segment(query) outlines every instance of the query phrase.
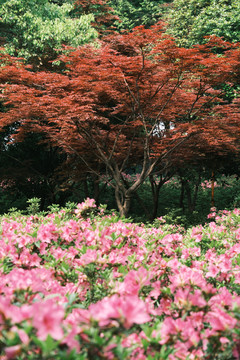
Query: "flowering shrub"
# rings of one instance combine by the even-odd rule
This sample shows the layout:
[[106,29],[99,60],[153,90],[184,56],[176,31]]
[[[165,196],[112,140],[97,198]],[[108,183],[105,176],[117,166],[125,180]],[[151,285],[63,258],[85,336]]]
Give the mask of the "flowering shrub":
[[[31,216],[5,216],[1,220],[0,270],[1,274],[0,315],[0,359],[32,359],[68,359],[72,360],[95,359],[148,359],[171,359],[240,359],[240,210],[224,211],[219,214],[212,212],[209,224],[185,230],[171,232],[171,228],[161,225],[157,229],[121,221],[114,215],[105,215],[102,209],[98,210],[93,200],[88,199],[70,213],[63,209],[45,216],[36,214]],[[85,217],[93,209],[96,216]]]

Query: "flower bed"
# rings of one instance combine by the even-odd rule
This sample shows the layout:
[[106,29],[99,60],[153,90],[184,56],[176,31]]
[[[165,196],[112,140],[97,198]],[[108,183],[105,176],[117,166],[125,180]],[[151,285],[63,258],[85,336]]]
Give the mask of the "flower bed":
[[[85,203],[79,205],[72,214],[64,210],[45,216],[37,215],[31,216],[3,217],[1,223],[0,267],[1,274],[0,317],[0,359],[68,359],[72,360],[93,359],[224,359],[238,359],[240,352],[240,250],[240,211],[223,212],[219,215],[212,214],[209,218],[209,224],[192,228],[187,231],[165,225],[155,228],[125,222],[112,215],[106,215],[100,210],[96,209],[93,201],[88,199]],[[95,209],[95,215],[91,216],[91,209]]]

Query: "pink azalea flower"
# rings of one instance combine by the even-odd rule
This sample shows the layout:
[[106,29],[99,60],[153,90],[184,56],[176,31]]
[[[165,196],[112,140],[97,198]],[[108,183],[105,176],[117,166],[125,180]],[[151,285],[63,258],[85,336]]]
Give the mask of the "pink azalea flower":
[[220,271],[218,267],[216,265],[212,264],[210,264],[208,268],[208,272],[206,274],[206,278],[212,277],[215,278],[219,272]]
[[56,241],[59,235],[58,232],[58,230],[55,224],[51,222],[49,223],[40,225],[39,230],[38,228],[37,239],[40,240],[42,242],[51,243],[52,239],[54,241]]
[[203,321],[204,313],[203,311],[195,312],[192,311],[189,317],[189,318],[191,321],[195,329],[201,330],[203,327],[204,326]]
[[238,273],[234,273],[234,280],[235,284],[240,284],[240,273],[239,268],[237,272]]
[[171,317],[166,317],[163,322],[161,329],[161,339],[160,344],[162,344],[162,345],[168,342],[171,336],[180,333],[185,329],[186,323],[180,318],[176,319],[176,320]]
[[25,235],[23,235],[19,237],[17,243],[18,243],[18,247],[21,248],[23,248],[28,244],[32,242],[32,237]]
[[41,256],[42,255],[43,255],[47,254],[47,250],[46,250],[48,246],[48,244],[46,243],[41,242],[40,244],[40,248],[39,248]]
[[131,334],[124,338],[123,339],[121,343],[123,347],[130,347],[136,344],[141,344],[141,338],[138,334],[134,333]]
[[145,268],[141,267],[136,271],[132,270],[128,272],[128,273],[125,278],[123,283],[119,283],[118,290],[119,293],[122,294],[136,296],[138,295],[138,293],[143,286],[146,285],[150,284],[150,274]]
[[14,325],[11,329],[12,332],[16,332],[18,335],[22,343],[26,345],[28,344],[30,339],[29,338],[29,337],[26,332],[22,329],[20,329],[15,326]]
[[182,248],[182,253],[181,258],[184,259],[188,259],[190,255],[189,250],[190,249],[185,248],[183,250]]
[[120,313],[121,312],[122,312],[124,317],[125,317],[124,325],[126,328],[130,328],[133,324],[142,324],[147,322],[151,320],[151,317],[149,316],[147,307],[143,300],[141,300],[138,298],[134,296],[128,296],[122,301]]
[[71,220],[67,222],[66,221],[65,226],[61,227],[61,238],[65,240],[66,242],[70,242],[74,240],[76,238],[77,234],[78,230],[79,232],[79,227],[76,221],[72,220]]
[[74,349],[78,352],[80,352],[80,346],[79,342],[76,338],[76,334],[77,336],[80,332],[80,329],[76,328],[78,327],[73,327],[71,331],[69,331],[67,335],[61,342],[62,344],[66,344],[70,350],[73,349]]
[[56,340],[60,340],[63,336],[63,331],[61,327],[62,322],[64,317],[64,312],[63,308],[58,305],[52,300],[47,300],[43,302],[37,302],[33,304],[33,325],[37,330],[37,335],[40,340],[46,340],[48,335],[52,336]]
[[81,257],[78,262],[78,263],[82,265],[86,265],[90,263],[96,262],[98,257],[98,252],[96,250],[92,249],[87,249],[86,253],[82,255],[81,256]]
[[89,311],[90,310],[84,309],[73,309],[72,311],[67,317],[65,321],[68,324],[75,325],[79,323],[85,323],[90,324],[90,319],[91,315]]
[[129,328],[134,324],[141,324],[150,321],[151,319],[148,313],[147,307],[145,303],[136,296],[132,296],[118,297],[117,295],[113,295],[113,296],[109,298],[105,298],[97,303],[90,305],[89,310],[93,318],[99,321],[99,325],[102,326],[108,325],[113,319],[117,319],[122,322],[124,327]]
[[231,260],[226,258],[227,257],[223,255],[223,256],[220,257],[219,260],[220,261],[219,266],[221,270],[221,272],[225,273],[229,272],[232,268],[232,264]]
[[6,319],[10,319],[11,317],[11,308],[12,306],[10,302],[10,299],[5,298],[4,296],[0,295],[0,323],[2,324],[4,323]]
[[205,320],[209,322],[214,332],[215,331],[225,331],[225,330],[234,328],[237,322],[237,320],[225,312],[220,308],[217,309],[213,311],[211,311],[206,314]]
[[113,349],[117,347],[117,344],[113,343],[112,343],[108,345],[103,349],[104,357],[109,360],[115,360],[116,358],[112,351]]
[[204,289],[207,283],[203,276],[203,274],[201,270],[197,269],[193,269],[183,265],[179,273],[175,275],[169,277],[171,282],[170,289],[171,287],[172,293],[178,286],[183,287],[187,285],[188,284],[192,286],[196,285],[197,286]]
[[161,293],[161,282],[159,281],[154,281],[151,285],[153,289],[153,291],[152,289],[149,295],[155,299],[157,299]]
[[15,345],[13,346],[7,347],[4,349],[6,356],[6,358],[10,360],[11,359],[16,359],[17,356],[21,354],[21,345]]
[[41,259],[36,253],[32,254],[30,253],[29,249],[25,248],[22,253],[21,253],[19,258],[17,262],[16,263],[20,265],[23,265],[29,268],[34,267],[36,267],[40,265]]
[[226,344],[230,342],[230,340],[228,338],[224,337],[220,337],[220,341],[222,344]]
[[159,315],[163,314],[166,315],[171,315],[172,313],[171,307],[172,303],[172,300],[168,298],[163,298],[160,300],[159,311]]
[[231,306],[233,303],[233,297],[231,293],[225,287],[221,287],[223,288],[220,288],[216,295],[212,296],[210,300],[208,302],[208,306],[209,304],[212,308],[214,307],[218,308],[220,306],[224,307],[226,306],[231,307]]
[[181,288],[177,290],[174,299],[174,303],[180,308],[187,307],[191,306],[189,302],[189,289],[183,289]]
[[[12,305],[10,309],[10,316],[12,323],[19,323],[25,320],[29,320],[32,316],[32,309],[30,305],[24,304],[19,308],[18,306]],[[21,338],[20,333],[19,335],[23,343],[24,341],[23,339],[24,337],[24,333],[21,333],[23,337],[23,338]],[[27,339],[25,336],[25,340]],[[26,335],[27,337],[27,334]]]
[[210,249],[206,252],[205,257],[206,260],[211,260],[209,259],[215,260],[216,256],[216,253],[215,248],[211,248],[213,249]]
[[188,348],[191,348],[192,346],[197,347],[200,341],[200,339],[199,332],[195,330],[191,321],[192,320],[190,320],[186,322],[186,325],[182,332],[182,337],[186,342],[186,346],[187,344]]
[[76,208],[75,213],[77,216],[81,216],[82,213],[87,210],[91,208],[96,208],[95,200],[93,199],[87,198],[84,202],[80,203],[77,206],[77,210]]

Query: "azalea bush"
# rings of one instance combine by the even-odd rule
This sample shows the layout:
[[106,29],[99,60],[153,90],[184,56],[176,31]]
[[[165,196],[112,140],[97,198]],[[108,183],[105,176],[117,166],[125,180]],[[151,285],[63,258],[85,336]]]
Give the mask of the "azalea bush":
[[107,214],[103,207],[97,208],[94,200],[88,199],[83,203],[47,214],[22,215],[14,212],[1,218],[0,269],[1,273],[0,316],[0,359],[32,359],[68,359],[72,360],[95,359],[171,359],[240,359],[240,210],[216,212],[213,208],[204,226],[196,226],[187,230],[176,225],[168,226],[162,217],[158,219],[157,227],[131,223],[126,219],[121,219],[115,214]]

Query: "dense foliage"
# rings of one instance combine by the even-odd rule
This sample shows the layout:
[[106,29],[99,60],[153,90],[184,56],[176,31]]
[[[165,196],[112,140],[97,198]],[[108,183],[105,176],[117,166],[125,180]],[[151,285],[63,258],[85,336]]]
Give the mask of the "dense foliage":
[[0,64],[0,214],[11,210],[0,217],[0,360],[227,360],[240,359],[240,211],[239,158],[240,118],[239,114],[240,96],[240,4],[238,0],[165,1],[160,0],[0,0]]
[[[238,99],[227,104],[222,97],[224,93],[221,86],[224,81],[233,86],[239,79],[239,47],[215,37],[211,38],[207,44],[190,49],[179,48],[174,41],[163,33],[161,24],[147,29],[140,27],[128,34],[111,36],[103,40],[99,49],[88,45],[62,55],[59,59],[67,69],[64,74],[44,72],[35,73],[7,56],[2,55],[2,60],[7,65],[1,69],[0,76],[3,92],[2,98],[9,109],[1,114],[1,130],[8,126],[15,126],[16,130],[12,136],[16,142],[23,140],[27,133],[44,133],[51,145],[60,148],[70,157],[78,157],[73,162],[75,169],[96,174],[99,178],[103,175],[109,175],[114,179],[115,199],[120,214],[126,216],[129,210],[132,196],[148,177],[159,167],[163,174],[167,166],[182,166],[181,162],[231,152],[238,151],[239,127]],[[139,176],[132,185],[123,178],[123,173],[136,166],[140,167]],[[216,46],[224,52],[220,58],[214,50]]]
[[174,0],[171,9],[168,15],[169,27],[169,32],[178,39],[179,44],[183,46],[191,46],[194,44],[202,43],[206,41],[205,37],[207,36],[214,35],[222,37],[226,40],[233,42],[237,42],[240,41],[240,4],[238,0],[217,0],[219,1],[211,0],[191,0],[187,1],[181,0]]
[[122,30],[131,29],[136,26],[143,25],[147,27],[151,26],[158,22],[162,18],[165,11],[166,5],[172,1],[156,0],[110,0],[110,4],[114,11],[118,16],[119,20],[115,22],[115,25],[118,30]]
[[[103,192],[110,205],[126,216],[129,211],[136,216],[139,212],[138,203],[144,210],[144,220],[163,214],[167,208],[161,188],[173,176],[178,176],[181,182],[179,205],[184,215],[193,214],[196,209],[200,181],[225,173],[239,175],[239,68],[239,1],[189,1],[101,0],[0,0],[0,41],[2,45],[0,74],[1,84],[0,113],[1,144],[0,171],[2,212],[12,206],[23,207],[29,197],[41,197],[41,209],[57,202],[62,205],[69,199],[80,201],[89,196],[94,197],[98,204]],[[165,34],[166,28],[176,39]],[[148,198],[152,201],[146,206],[144,200]]]
[[[213,211],[208,217],[210,222],[204,226],[197,226],[186,231],[182,228],[164,224],[164,219],[158,219],[158,227],[148,227],[119,220],[115,214],[106,215],[103,208],[97,208],[93,200],[87,199],[85,203],[79,204],[74,208],[70,203],[68,208],[44,216],[39,213],[29,216],[13,213],[1,218],[1,294],[0,298],[1,312],[1,359],[73,359],[160,359],[238,359],[240,338],[239,327],[240,296],[239,255],[240,212],[236,208],[232,213],[225,211],[218,215]],[[34,211],[33,204],[29,211]]]
[[25,58],[29,62],[39,66],[47,66],[48,61],[55,59],[57,55],[56,49],[61,49],[63,44],[78,46],[93,40],[97,37],[97,33],[91,25],[94,18],[93,14],[83,14],[78,17],[72,15],[74,8],[74,4],[70,1],[65,1],[61,4],[45,0],[29,0],[25,1],[17,0],[2,0],[0,3],[0,35],[5,44],[5,50],[10,54],[16,56]]

